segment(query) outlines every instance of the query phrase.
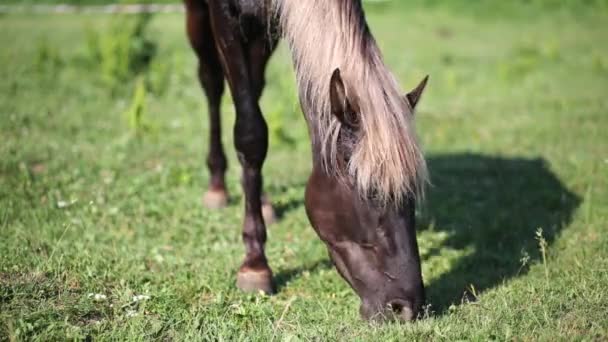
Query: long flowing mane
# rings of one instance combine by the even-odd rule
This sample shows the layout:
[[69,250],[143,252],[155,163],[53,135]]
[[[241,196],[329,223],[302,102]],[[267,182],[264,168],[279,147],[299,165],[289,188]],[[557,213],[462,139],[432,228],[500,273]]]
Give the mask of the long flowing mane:
[[[275,12],[279,19],[282,32],[291,49],[302,103],[312,130],[313,145],[320,147],[320,158],[327,171],[337,175],[354,177],[358,190],[362,194],[374,194],[385,204],[391,202],[400,203],[407,195],[420,195],[427,178],[426,164],[415,135],[412,109],[399,87],[397,82],[384,63],[381,53],[366,23],[360,0],[272,0]],[[360,132],[347,167],[340,168],[337,158],[338,140],[341,124],[331,112],[329,94],[329,82],[332,72],[339,67],[350,99],[356,99],[360,114]]]

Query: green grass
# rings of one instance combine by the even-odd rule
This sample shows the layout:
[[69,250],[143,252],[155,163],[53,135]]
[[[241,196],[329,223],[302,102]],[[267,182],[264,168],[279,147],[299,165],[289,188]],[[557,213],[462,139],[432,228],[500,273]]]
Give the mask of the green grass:
[[[393,5],[369,9],[369,20],[388,61],[405,88],[411,88],[428,72],[432,77],[417,115],[419,133],[425,147],[433,184],[419,213],[419,239],[429,303],[428,318],[412,324],[371,325],[358,319],[358,299],[331,266],[324,247],[308,224],[303,205],[303,191],[310,168],[310,153],[304,120],[299,112],[289,57],[283,45],[272,60],[262,106],[274,132],[265,169],[266,186],[282,219],[269,229],[268,254],[280,291],[271,297],[242,294],[235,287],[235,272],[243,256],[240,231],[243,210],[238,167],[231,141],[234,112],[229,97],[224,98],[225,145],[230,156],[229,187],[234,200],[225,211],[203,210],[199,200],[208,177],[203,167],[207,130],[205,100],[195,78],[195,59],[186,42],[181,15],[158,15],[152,20],[151,35],[159,48],[146,77],[164,86],[146,94],[137,123],[125,115],[134,104],[135,79],[110,86],[87,54],[87,31],[108,32],[108,16],[0,16],[0,193],[0,340],[57,340],[72,339],[133,340],[436,340],[608,340],[608,130],[608,44],[608,15],[600,11],[573,14],[565,11],[485,18],[442,7],[407,7]],[[151,298],[134,302],[134,295],[146,295]]]

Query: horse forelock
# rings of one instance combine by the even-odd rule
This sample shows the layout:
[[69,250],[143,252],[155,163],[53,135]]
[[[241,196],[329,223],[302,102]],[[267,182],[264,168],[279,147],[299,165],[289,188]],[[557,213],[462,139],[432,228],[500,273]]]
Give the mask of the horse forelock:
[[[387,68],[377,45],[366,24],[360,1],[350,0],[273,0],[276,13],[280,21],[283,34],[291,48],[302,102],[306,105],[305,114],[313,129],[312,135],[313,143],[320,147],[321,161],[328,172],[339,177],[353,179],[361,195],[374,195],[383,203],[401,203],[408,195],[421,196],[427,177],[426,164],[416,137],[411,108],[400,90],[397,82]],[[359,133],[347,166],[340,168],[338,158],[340,123],[331,112],[329,96],[330,77],[335,68],[339,68],[347,88],[348,99],[355,99],[360,118]]]

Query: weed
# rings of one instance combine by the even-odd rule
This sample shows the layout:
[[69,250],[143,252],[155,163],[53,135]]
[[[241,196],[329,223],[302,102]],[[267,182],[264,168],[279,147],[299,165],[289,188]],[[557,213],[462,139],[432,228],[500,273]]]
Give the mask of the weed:
[[140,139],[147,133],[155,132],[155,126],[147,116],[146,118],[146,96],[147,92],[146,84],[142,76],[135,83],[133,94],[129,108],[125,111],[125,115],[132,133],[134,137]]
[[54,70],[59,67],[63,64],[63,60],[61,56],[58,49],[54,46],[50,44],[47,38],[42,38],[38,43],[37,47],[37,51],[35,61],[35,65],[38,71],[43,71],[43,69],[49,68]]
[[549,270],[547,264],[547,250],[548,244],[544,237],[543,236],[543,230],[542,228],[538,228],[535,235],[536,239],[538,243],[538,247],[542,258],[542,262],[545,276],[545,278],[548,282],[549,278]]
[[88,29],[87,36],[88,55],[93,64],[99,67],[103,79],[109,86],[117,86],[147,70],[157,51],[157,45],[149,36],[147,31],[152,15],[148,13],[142,13],[134,16],[126,15],[118,15],[111,21],[108,29],[102,32]]

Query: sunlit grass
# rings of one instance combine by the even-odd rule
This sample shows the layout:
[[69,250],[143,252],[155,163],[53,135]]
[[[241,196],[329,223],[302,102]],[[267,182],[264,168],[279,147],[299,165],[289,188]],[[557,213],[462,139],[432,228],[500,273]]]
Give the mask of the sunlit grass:
[[411,88],[427,73],[432,77],[417,114],[419,133],[428,156],[432,183],[419,214],[419,242],[429,303],[427,318],[414,324],[369,325],[358,318],[358,299],[330,265],[325,248],[308,224],[303,205],[303,191],[310,167],[309,138],[298,105],[289,56],[283,45],[272,59],[262,106],[271,127],[271,148],[264,170],[266,186],[282,219],[269,229],[268,254],[280,291],[272,297],[242,294],[234,288],[235,272],[243,256],[240,231],[243,208],[239,182],[240,172],[232,145],[233,110],[229,96],[224,97],[224,141],[230,157],[229,186],[233,201],[225,211],[207,211],[199,203],[208,177],[203,165],[207,128],[204,98],[195,78],[195,59],[185,39],[182,15],[156,15],[149,30],[159,50],[145,76],[165,85],[146,94],[141,118],[151,129],[139,129],[127,114],[137,100],[138,77],[110,89],[96,66],[89,63],[86,39],[88,30],[107,32],[111,23],[103,16],[1,16],[0,91],[0,340],[62,340],[66,338],[210,340],[406,340],[607,339],[608,224],[608,46],[600,44],[608,34],[603,13],[575,15],[560,11],[537,15],[532,21],[521,16],[490,20],[441,7],[382,6],[369,9],[370,25],[403,87]]

